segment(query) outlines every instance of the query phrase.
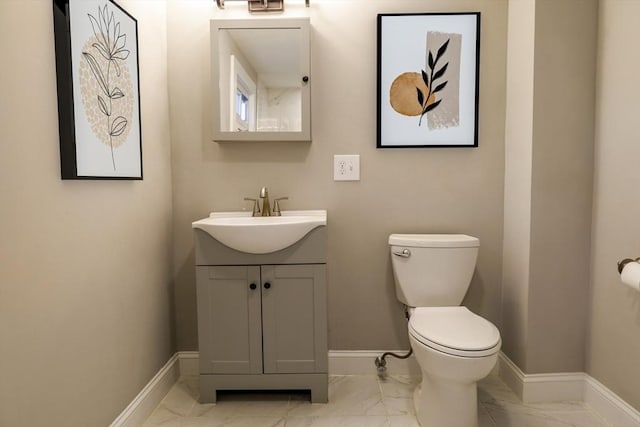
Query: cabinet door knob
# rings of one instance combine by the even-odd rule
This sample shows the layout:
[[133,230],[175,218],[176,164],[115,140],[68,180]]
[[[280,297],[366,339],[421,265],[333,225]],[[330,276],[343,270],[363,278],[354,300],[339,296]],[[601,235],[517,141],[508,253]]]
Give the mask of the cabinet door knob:
[[251,283],[249,287],[250,287],[251,290],[255,290],[257,287],[258,286],[254,283]]
[[264,285],[265,290],[266,289],[269,289],[271,286],[272,285],[268,282],[267,281]]

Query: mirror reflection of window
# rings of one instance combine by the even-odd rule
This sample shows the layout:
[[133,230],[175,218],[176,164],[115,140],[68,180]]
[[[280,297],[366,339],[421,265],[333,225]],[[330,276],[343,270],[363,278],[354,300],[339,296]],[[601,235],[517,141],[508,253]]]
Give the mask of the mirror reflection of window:
[[230,128],[239,131],[256,131],[256,84],[234,54],[230,56],[230,76],[231,80],[230,85],[230,101],[233,113],[230,118]]
[[249,123],[249,99],[245,93],[244,94],[239,87],[236,94],[236,122],[238,125],[238,130],[247,130]]

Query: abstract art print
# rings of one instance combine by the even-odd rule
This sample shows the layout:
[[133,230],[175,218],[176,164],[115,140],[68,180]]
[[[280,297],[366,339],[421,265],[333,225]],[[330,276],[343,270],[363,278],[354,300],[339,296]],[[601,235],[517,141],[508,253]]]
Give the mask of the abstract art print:
[[137,20],[112,0],[53,0],[54,27],[55,37],[61,167],[61,179],[142,179],[142,151],[141,140]]
[[478,147],[478,103],[480,20],[480,12],[462,13],[386,14],[378,14],[378,59],[377,148],[424,147]]

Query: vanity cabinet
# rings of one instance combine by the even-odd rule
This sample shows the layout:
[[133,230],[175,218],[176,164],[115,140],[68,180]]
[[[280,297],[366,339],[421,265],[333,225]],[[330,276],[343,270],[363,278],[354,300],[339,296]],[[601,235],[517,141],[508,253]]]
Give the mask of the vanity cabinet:
[[268,265],[264,266],[237,266],[197,267],[198,299],[198,312],[203,314],[202,320],[207,336],[200,348],[200,358],[203,362],[202,368],[205,373],[219,374],[302,373],[323,371],[322,354],[317,354],[315,336],[323,334],[322,327],[325,315],[323,306],[314,302],[324,298],[325,265]]
[[201,402],[215,402],[217,390],[286,389],[311,389],[311,402],[326,402],[328,362],[326,304],[326,270],[325,227],[318,227],[294,245],[278,252],[257,255],[239,252],[225,246],[201,230],[194,230],[196,243],[196,268]]

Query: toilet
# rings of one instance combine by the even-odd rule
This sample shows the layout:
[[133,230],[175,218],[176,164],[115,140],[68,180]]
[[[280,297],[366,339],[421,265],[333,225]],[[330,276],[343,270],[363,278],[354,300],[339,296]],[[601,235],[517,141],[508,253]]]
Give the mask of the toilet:
[[487,376],[496,364],[501,344],[500,332],[491,322],[475,314],[461,304],[470,284],[475,267],[479,246],[479,239],[462,234],[392,234],[389,239],[397,298],[407,306],[409,315],[408,329],[410,344],[422,372],[422,381],[414,392],[414,403],[417,419],[422,427],[477,427],[477,381]]

